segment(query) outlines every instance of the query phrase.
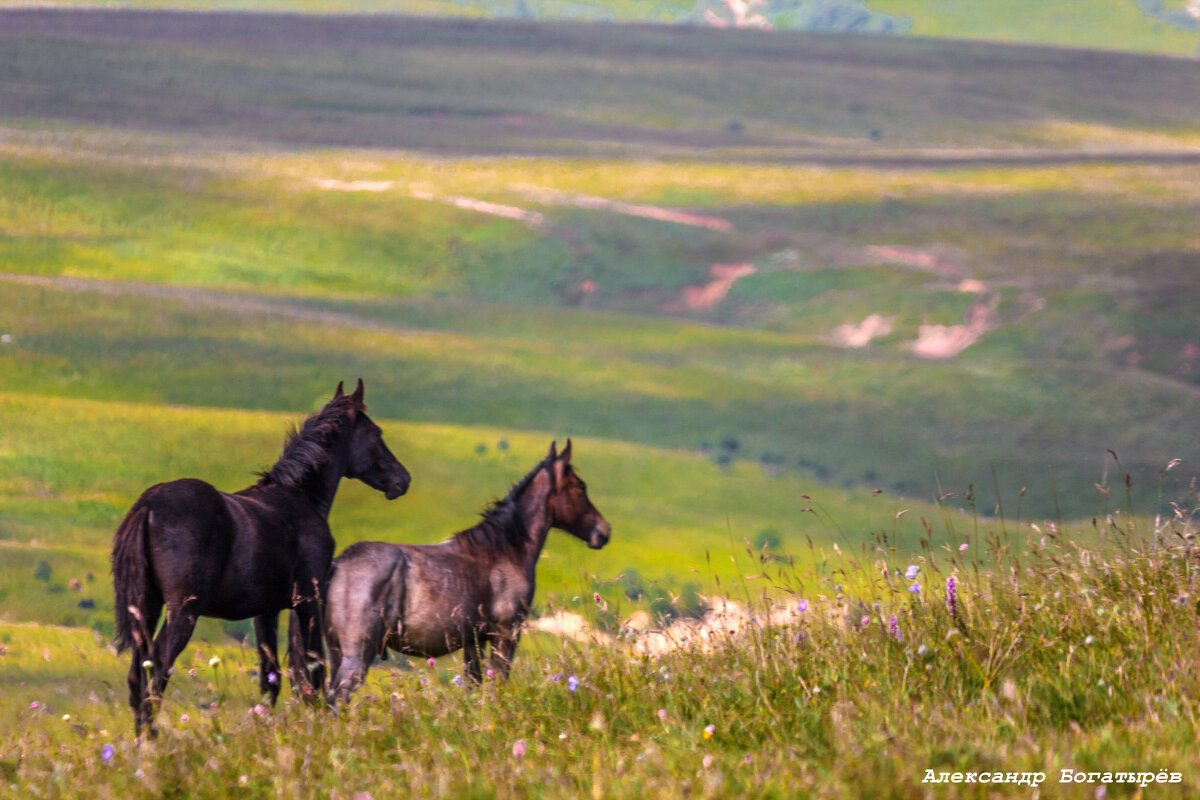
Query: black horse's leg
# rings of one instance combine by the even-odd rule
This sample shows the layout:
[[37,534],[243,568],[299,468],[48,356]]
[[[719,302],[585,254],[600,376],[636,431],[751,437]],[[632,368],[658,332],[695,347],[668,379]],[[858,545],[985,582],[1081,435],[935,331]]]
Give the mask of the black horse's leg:
[[269,695],[272,706],[276,703],[281,683],[277,644],[278,624],[278,612],[255,616],[254,623],[260,661],[259,681],[261,694]]
[[148,668],[144,665],[150,655],[154,630],[157,626],[162,606],[158,604],[147,603],[140,612],[144,618],[140,620],[141,626],[133,635],[131,666],[128,676],[129,702],[134,713],[135,723],[135,735],[140,736],[144,727],[149,729],[150,736],[156,735],[153,726],[154,709],[149,692]]
[[[161,702],[175,660],[186,646],[195,628],[197,618],[190,608],[185,607],[173,613],[169,608],[162,629],[155,638],[153,649],[153,662],[150,691],[151,715],[156,711]],[[151,723],[151,736],[156,735]]]
[[315,703],[324,699],[325,665],[322,649],[323,638],[315,599],[308,598],[296,602],[289,625],[289,671],[294,689],[299,690],[307,701]]

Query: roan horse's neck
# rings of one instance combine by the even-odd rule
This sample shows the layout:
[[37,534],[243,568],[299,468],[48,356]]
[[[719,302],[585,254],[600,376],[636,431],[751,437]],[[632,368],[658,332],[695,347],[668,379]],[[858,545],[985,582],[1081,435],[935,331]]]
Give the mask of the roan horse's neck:
[[524,550],[521,556],[522,564],[527,575],[532,575],[545,543],[552,524],[549,506],[549,500],[551,491],[550,476],[546,471],[542,471],[534,479],[522,494],[516,499],[521,512],[521,518],[524,524]]

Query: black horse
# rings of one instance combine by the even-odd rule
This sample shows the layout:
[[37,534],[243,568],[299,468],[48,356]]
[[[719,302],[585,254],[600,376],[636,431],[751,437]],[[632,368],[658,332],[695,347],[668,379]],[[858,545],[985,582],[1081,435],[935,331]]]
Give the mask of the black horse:
[[490,645],[492,666],[501,675],[507,675],[535,589],[535,567],[551,528],[559,528],[585,541],[593,549],[603,548],[611,536],[611,526],[589,500],[585,485],[571,466],[571,440],[559,455],[552,443],[548,454],[505,497],[486,511],[481,522],[440,544],[403,546],[379,542],[355,542],[336,560],[329,587],[326,620],[332,674],[331,702],[345,702],[364,679],[371,664],[388,649],[421,657],[441,656],[462,648],[468,678],[480,681],[483,650]]
[[[325,687],[320,614],[335,545],[327,520],[341,477],[356,478],[393,499],[407,492],[411,476],[385,445],[380,428],[366,415],[361,379],[353,395],[346,395],[340,382],[332,400],[286,439],[280,460],[253,486],[229,495],[198,479],[183,479],[153,486],[141,495],[114,534],[112,558],[118,650],[133,648],[128,681],[137,734],[145,727],[155,736],[154,717],[177,657],[189,641],[199,615],[235,620],[253,617],[260,658],[260,686],[274,704],[279,692],[277,641],[279,612],[292,608],[298,626],[288,645],[291,682],[321,699]],[[168,613],[160,631],[154,636],[164,604]]]

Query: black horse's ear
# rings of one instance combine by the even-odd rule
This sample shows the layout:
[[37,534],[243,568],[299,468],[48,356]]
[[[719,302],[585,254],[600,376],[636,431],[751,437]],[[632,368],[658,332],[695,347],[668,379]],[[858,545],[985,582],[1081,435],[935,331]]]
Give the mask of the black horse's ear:
[[335,392],[334,399],[340,398],[344,395],[343,382],[339,381]]
[[357,382],[357,386],[351,398],[360,405],[363,401],[364,391],[364,385],[362,380],[360,377]]
[[569,437],[559,457],[564,463],[569,463],[571,458],[572,445],[572,441]]

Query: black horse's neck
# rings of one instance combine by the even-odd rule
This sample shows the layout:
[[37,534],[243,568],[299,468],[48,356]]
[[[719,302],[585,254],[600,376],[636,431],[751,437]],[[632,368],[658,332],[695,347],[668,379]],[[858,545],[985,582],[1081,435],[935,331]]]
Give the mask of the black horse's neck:
[[298,430],[293,431],[287,438],[280,458],[270,470],[261,474],[257,486],[281,486],[298,490],[306,495],[320,514],[327,519],[340,481],[346,474],[349,457],[349,447],[355,426],[357,406],[350,396],[340,396],[329,403],[325,408],[309,416]]

